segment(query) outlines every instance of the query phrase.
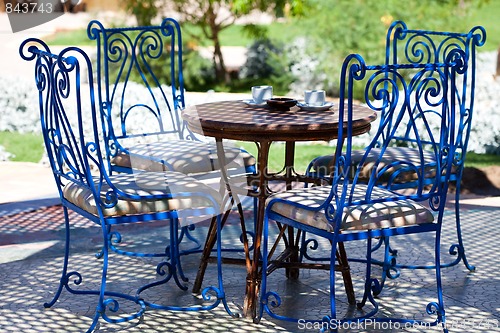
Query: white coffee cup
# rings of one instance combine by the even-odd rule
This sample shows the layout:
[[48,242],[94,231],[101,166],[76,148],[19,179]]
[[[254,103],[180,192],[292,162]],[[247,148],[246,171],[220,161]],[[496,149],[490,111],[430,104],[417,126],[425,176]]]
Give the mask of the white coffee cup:
[[273,96],[273,87],[271,86],[253,86],[252,89],[252,98],[254,102],[254,103],[259,104],[263,103],[267,100],[272,98]]
[[326,103],[325,102],[326,95],[324,90],[306,90],[304,93],[304,103],[310,106],[322,106]]

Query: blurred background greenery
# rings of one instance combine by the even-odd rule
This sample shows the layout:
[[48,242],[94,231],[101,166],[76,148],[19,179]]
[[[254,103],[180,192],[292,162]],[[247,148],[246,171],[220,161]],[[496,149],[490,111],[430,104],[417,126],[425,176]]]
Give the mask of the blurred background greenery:
[[[410,28],[449,31],[469,31],[474,25],[483,25],[487,31],[487,43],[478,51],[482,52],[497,50],[500,45],[500,26],[497,22],[500,15],[500,1],[490,0],[422,0],[418,1],[378,0],[196,0],[197,7],[192,8],[193,0],[123,0],[127,12],[135,16],[141,26],[161,21],[161,13],[167,7],[179,12],[183,38],[183,47],[185,88],[189,91],[204,91],[247,92],[249,86],[257,84],[273,85],[276,95],[285,95],[308,88],[321,87],[332,97],[338,95],[338,80],[341,63],[348,53],[360,53],[368,63],[384,62],[386,30],[394,20],[403,20]],[[13,160],[39,161],[43,150],[41,137],[34,134],[18,134],[11,136],[0,132],[0,144],[17,156]],[[231,73],[218,58],[220,49],[227,46],[238,46],[247,48],[247,59],[238,73]],[[59,31],[45,40],[52,45],[96,45],[88,37],[85,29],[66,31]],[[329,153],[333,148],[325,145],[309,145],[306,152],[297,151],[297,164],[302,171],[313,157]],[[234,24],[236,19],[256,11],[272,15],[275,19],[270,24]],[[500,156],[470,154],[466,157],[468,166],[480,167],[495,164],[500,166]],[[271,155],[276,164],[271,167],[279,170],[283,146],[274,145]],[[201,57],[198,49],[210,46],[213,50],[213,58]],[[229,20],[221,21],[221,8],[229,9]],[[252,152],[252,144],[241,143]]]
[[[124,0],[127,10],[136,17],[139,24],[149,24],[157,19],[165,6],[180,13],[184,47],[186,90],[191,91],[206,91],[210,89],[217,91],[237,92],[246,91],[250,85],[264,83],[272,85],[278,95],[285,95],[295,88],[301,90],[300,80],[302,85],[323,87],[332,98],[338,95],[338,80],[341,63],[347,54],[360,53],[368,63],[379,63],[384,61],[384,48],[387,29],[394,20],[403,20],[410,28],[449,31],[469,31],[474,25],[483,25],[487,31],[487,42],[480,51],[497,50],[500,44],[500,27],[497,23],[500,12],[500,1],[482,0],[426,0],[401,2],[400,0],[271,0],[197,0],[195,10],[191,9],[190,1],[178,0]],[[222,58],[221,49],[227,46],[240,46],[248,48],[246,62],[238,73],[230,73]],[[85,30],[59,32],[46,40],[53,45],[95,45],[87,37]],[[234,24],[235,20],[256,10],[266,12],[277,18],[269,24],[260,25],[250,24]],[[211,45],[213,54],[212,59],[204,58],[195,50]],[[229,13],[222,14],[221,8],[229,8]],[[231,18],[222,22],[222,15]]]

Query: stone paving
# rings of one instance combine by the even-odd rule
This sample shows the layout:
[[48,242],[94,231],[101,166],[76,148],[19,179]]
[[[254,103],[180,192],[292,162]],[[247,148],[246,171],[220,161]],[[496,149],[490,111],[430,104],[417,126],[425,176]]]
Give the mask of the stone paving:
[[[59,300],[51,309],[44,309],[43,303],[50,300],[56,290],[62,262],[64,232],[61,206],[49,204],[35,209],[28,205],[27,211],[15,210],[0,217],[0,332],[84,332],[90,324],[96,303],[96,297],[76,295],[63,291]],[[469,261],[476,266],[476,273],[468,272],[462,264],[442,270],[447,319],[451,327],[450,332],[500,332],[500,279],[497,274],[500,261],[497,254],[500,244],[497,234],[498,207],[468,204],[463,206],[463,232]],[[141,323],[111,324],[102,321],[96,332],[222,332],[314,332],[294,323],[280,322],[265,316],[258,325],[248,320],[231,318],[220,305],[216,310],[205,312],[184,312],[147,310]],[[411,318],[425,317],[425,305],[435,299],[434,270],[402,270],[400,278],[388,281],[379,298],[382,316],[398,314]],[[279,291],[284,300],[280,311],[299,316],[319,316],[326,313],[328,301],[328,271],[301,270],[299,280],[288,280],[281,269],[272,274],[269,281],[272,289]],[[100,261],[93,255],[99,250],[100,228],[72,213],[70,269],[78,269],[84,277],[84,287],[96,287],[100,279]],[[157,279],[155,272],[159,259],[128,257],[112,253],[110,257],[110,268],[109,284],[112,289],[132,292],[143,283]],[[148,225],[125,226],[121,229],[127,249],[150,251],[162,251],[167,241],[168,229],[163,223],[156,222]],[[398,262],[431,264],[433,240],[431,236],[402,236],[393,240],[394,247],[399,249]],[[225,265],[223,272],[227,298],[232,311],[239,312],[243,302],[245,271],[242,266]],[[147,299],[164,305],[180,304],[187,305],[200,303],[198,299],[188,291],[181,291],[171,281],[146,293]],[[440,332],[437,328],[391,329],[381,326],[369,325],[363,328],[340,330],[340,332]],[[446,215],[443,237],[443,257],[449,261],[448,246],[455,240],[453,215]],[[182,256],[182,266],[191,286],[197,270],[199,254]],[[238,246],[239,230],[233,217],[223,233],[225,247]],[[363,276],[363,264],[351,263],[357,298],[361,296]],[[338,277],[337,296],[341,315],[353,310],[347,307],[340,276]],[[361,242],[352,242],[346,245],[349,258],[362,258],[363,247]],[[210,264],[203,286],[216,284],[215,264]],[[203,240],[206,225],[200,224],[192,234]],[[314,253],[328,253],[326,244],[320,242],[319,247]],[[374,267],[374,275],[380,275],[380,268]],[[19,204],[9,207],[23,207]]]

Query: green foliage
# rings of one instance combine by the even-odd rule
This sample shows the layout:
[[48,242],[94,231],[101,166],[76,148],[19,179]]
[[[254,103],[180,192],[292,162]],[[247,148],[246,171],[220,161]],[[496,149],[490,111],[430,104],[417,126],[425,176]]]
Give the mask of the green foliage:
[[203,58],[196,50],[191,49],[186,46],[183,50],[183,73],[185,89],[188,91],[206,91],[213,88],[216,83],[215,78],[215,73],[211,63],[208,59]]
[[468,23],[467,19],[476,7],[471,5],[479,1],[475,0],[467,1],[469,5],[465,7],[457,5],[455,0],[427,0],[402,2],[398,0],[343,0],[331,1],[311,0],[312,5],[308,10],[306,17],[294,22],[308,32],[308,44],[307,52],[321,60],[317,71],[328,74],[326,80],[323,84],[330,94],[334,95],[338,94],[338,80],[343,59],[350,53],[360,53],[368,63],[383,63],[385,53],[385,38],[388,27],[394,20],[404,20],[409,27],[420,29],[452,31],[468,31],[472,26]]
[[15,156],[11,160],[16,161],[33,162],[37,163],[41,160],[44,150],[43,141],[43,137],[41,134],[29,133],[20,133],[16,132],[0,131],[0,145],[4,147],[6,150]]
[[288,70],[289,66],[289,62],[284,51],[283,44],[275,43],[268,39],[261,39],[254,42],[248,49],[246,62],[240,72],[240,78],[245,84],[247,90],[249,86],[266,83],[273,86],[275,94],[280,95],[286,94],[289,89],[289,85],[293,78]]
[[136,18],[138,26],[147,26],[151,25],[152,20],[157,16],[161,8],[158,5],[158,1],[154,0],[139,0],[141,1],[133,0],[124,0],[124,3],[126,10],[133,14]]
[[267,37],[269,33],[269,29],[267,25],[248,24],[243,26],[242,27],[241,31],[242,35],[245,35],[258,40],[262,40],[267,39]]
[[230,2],[231,4],[231,11],[237,15],[244,15],[249,13],[253,10],[256,9],[262,12],[266,12],[273,13],[276,17],[291,16],[299,16],[303,14],[308,5],[308,1],[300,0],[234,0]]

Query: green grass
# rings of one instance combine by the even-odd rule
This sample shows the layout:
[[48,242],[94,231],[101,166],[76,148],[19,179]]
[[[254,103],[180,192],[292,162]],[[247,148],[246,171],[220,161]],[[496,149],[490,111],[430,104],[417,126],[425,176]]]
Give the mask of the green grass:
[[[33,162],[37,163],[41,160],[44,150],[42,134],[23,133],[0,131],[0,144],[9,152],[15,155],[14,161]],[[300,143],[296,145],[295,160],[295,167],[297,172],[304,172],[311,160],[318,156],[333,154],[335,147],[324,144],[302,144]],[[468,152],[466,160],[466,166],[480,168],[495,165],[500,165],[500,155],[479,154]],[[285,147],[284,143],[274,143],[271,147],[269,158],[269,166],[271,171],[280,171],[283,166],[285,151]],[[242,147],[257,157],[257,149],[254,143],[248,142],[237,142],[237,146]]]
[[[323,144],[299,144],[296,145],[294,166],[297,172],[304,172],[306,169],[310,161],[315,158],[315,157],[334,153],[334,147]],[[285,143],[274,143],[271,147],[269,155],[269,170],[275,172],[280,171],[283,167],[285,152]],[[255,143],[245,142],[238,142],[237,145],[257,157],[257,149]]]
[[86,29],[77,29],[71,30],[58,31],[53,34],[48,36],[43,39],[47,44],[51,45],[74,46],[74,45],[79,46],[95,46],[95,40],[90,40],[87,36]]
[[480,168],[495,165],[500,165],[500,155],[482,154],[477,154],[472,152],[468,152],[470,153],[467,153],[465,165],[467,167],[471,167]]
[[44,150],[42,134],[23,133],[0,131],[0,143],[5,149],[7,151],[16,156],[11,160],[15,161],[32,162],[38,163],[41,160]]
[[[95,41],[88,39],[86,29],[75,29],[77,30],[58,31],[44,39],[50,45],[68,45],[91,46],[95,46]],[[253,42],[255,38],[250,36],[245,32],[245,28],[240,25],[233,25],[222,31],[220,37],[221,45],[226,46],[242,46],[247,47]],[[259,27],[268,31],[268,36],[272,39],[284,41],[289,40],[299,33],[299,29],[294,25],[290,23],[275,23]],[[181,27],[183,38],[186,40],[192,40],[191,35],[200,33],[200,28],[189,24],[184,23]],[[209,40],[205,40],[199,43],[202,47],[211,45]]]
[[[295,159],[295,169],[299,172],[304,172],[311,160],[318,156],[333,154],[335,147],[322,144],[299,144],[296,146]],[[480,154],[469,152],[467,155],[465,166],[470,167],[481,168],[493,165],[500,165],[500,155]],[[276,143],[271,146],[269,157],[269,167],[270,171],[279,171],[283,168],[284,154],[284,143]],[[243,148],[255,156],[257,156],[257,150],[255,144],[248,142],[238,142],[237,145]],[[361,149],[361,147],[357,147],[356,149]]]
[[486,30],[486,34],[487,36],[485,45],[478,50],[483,51],[491,51],[498,50],[500,43],[500,24],[498,24],[498,19],[500,16],[500,1],[496,0],[491,0],[486,4],[477,9],[475,13],[469,18],[468,25],[472,26],[479,25],[483,26]]

